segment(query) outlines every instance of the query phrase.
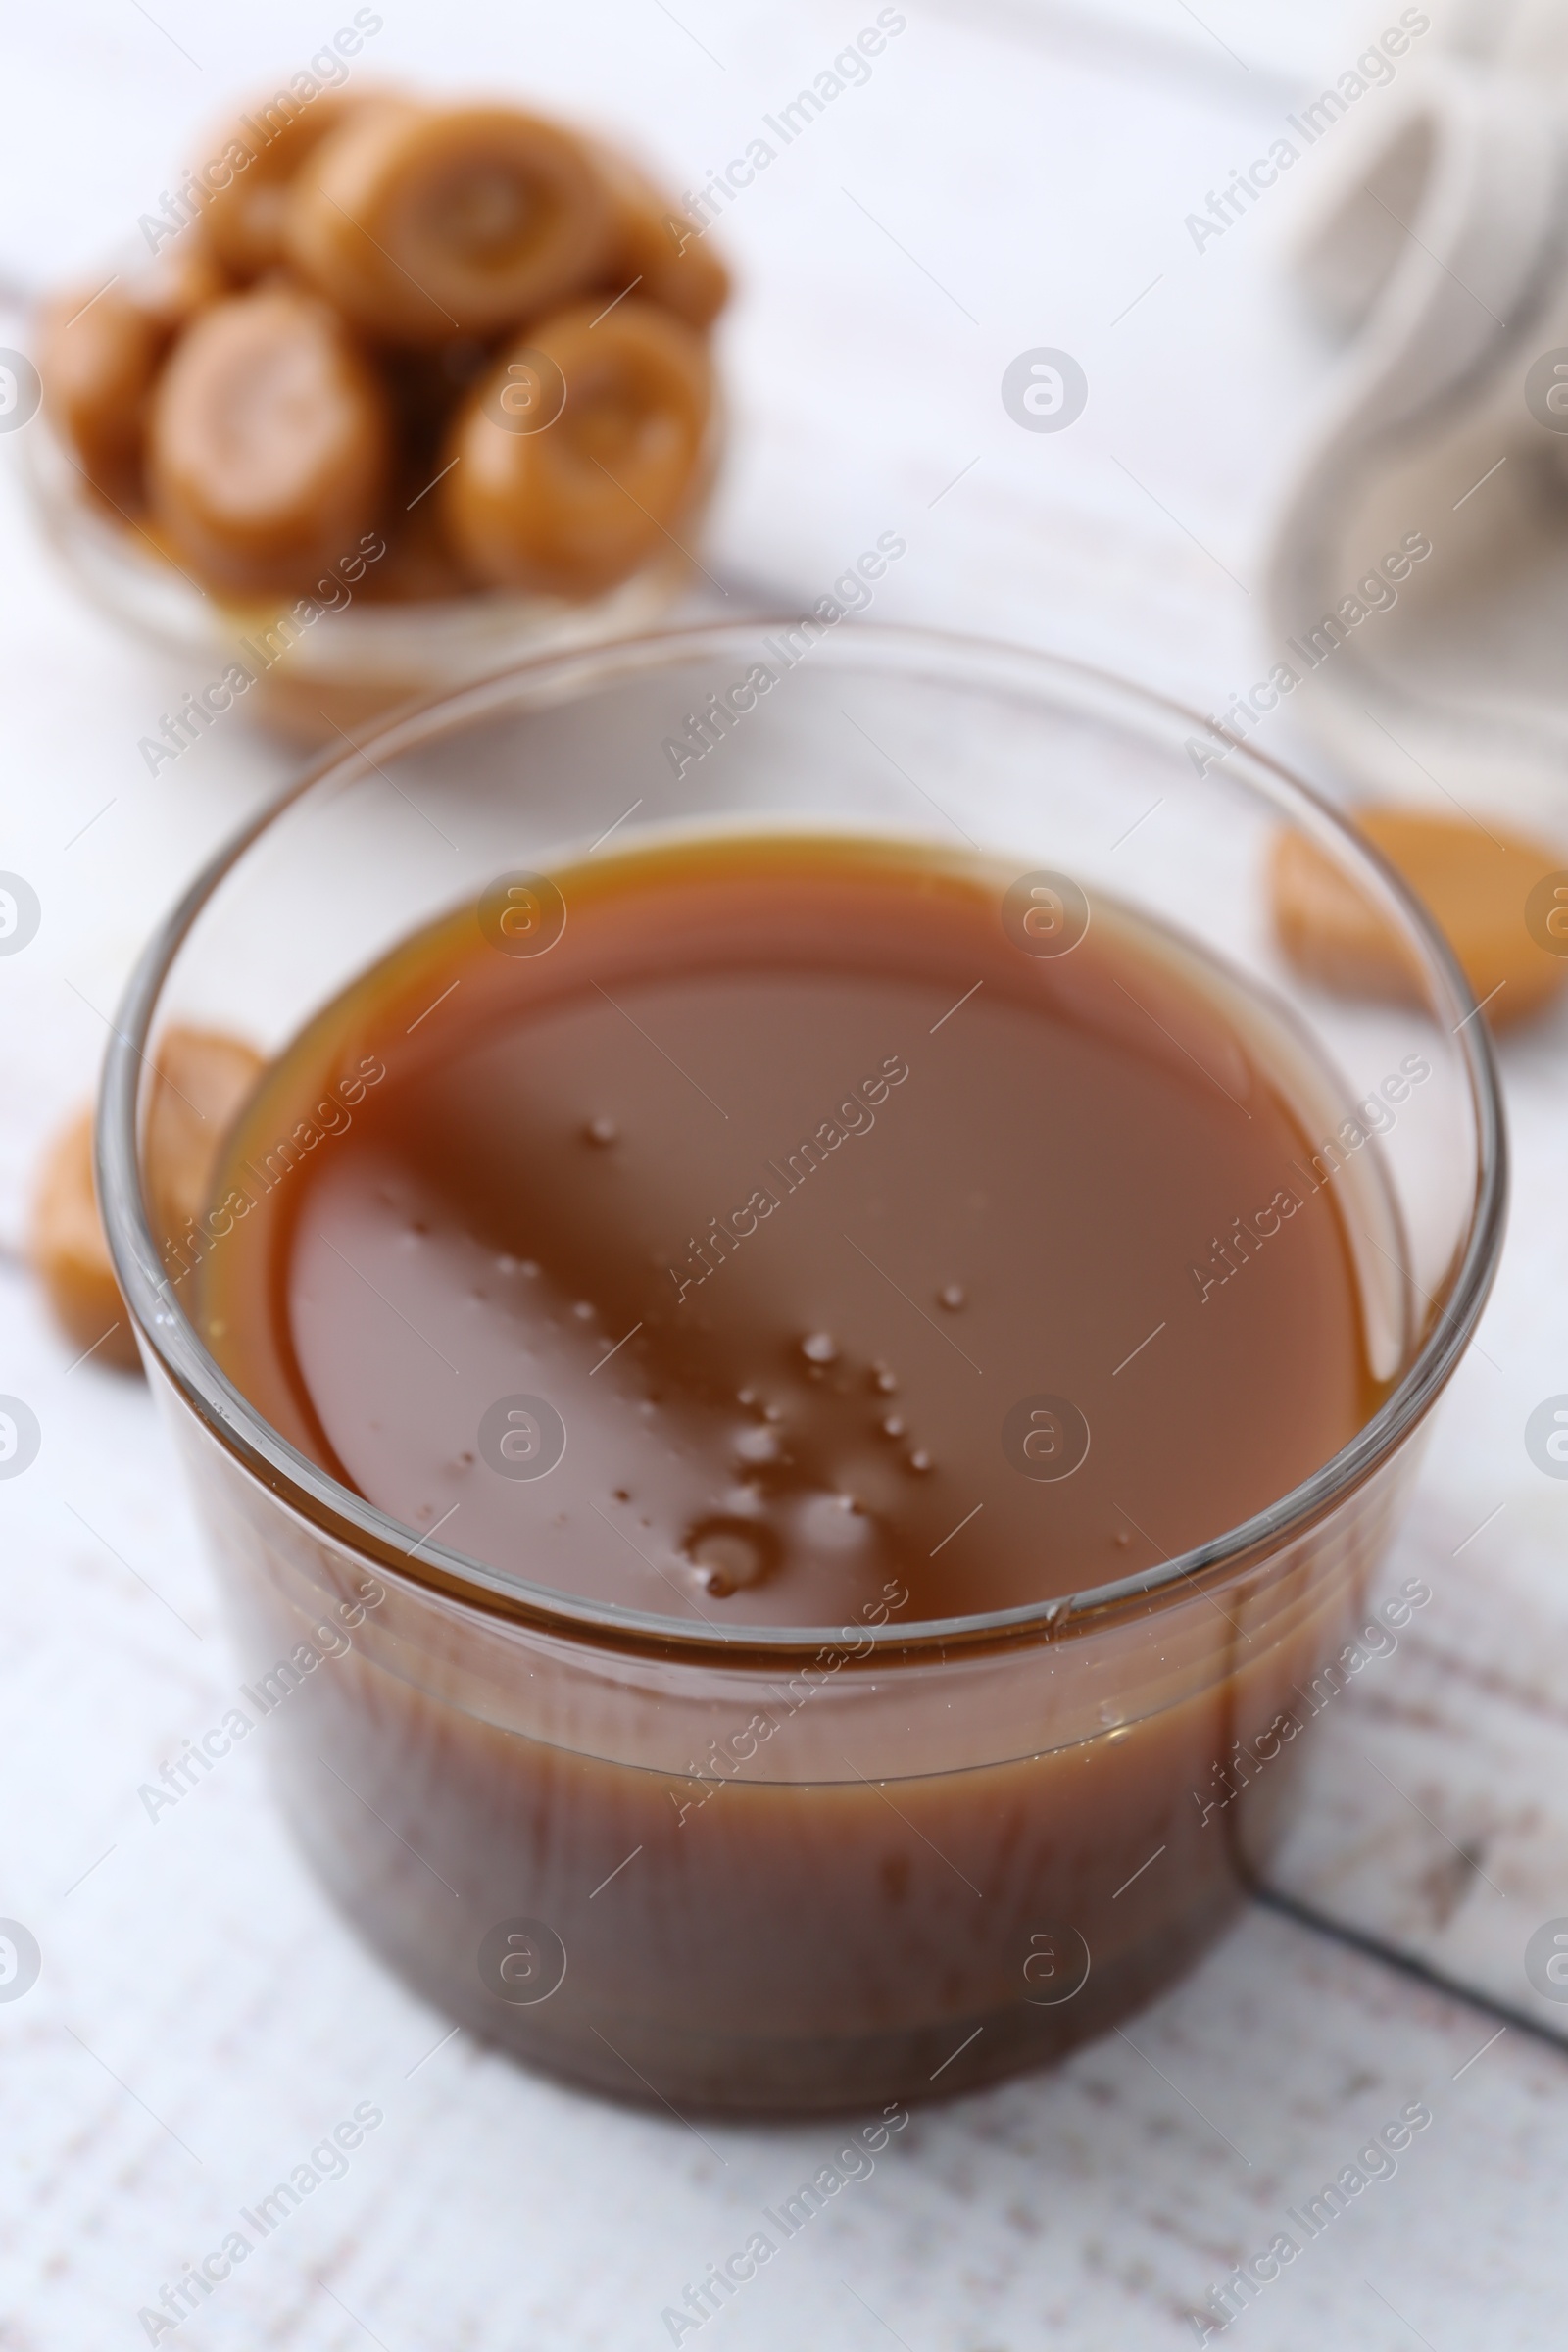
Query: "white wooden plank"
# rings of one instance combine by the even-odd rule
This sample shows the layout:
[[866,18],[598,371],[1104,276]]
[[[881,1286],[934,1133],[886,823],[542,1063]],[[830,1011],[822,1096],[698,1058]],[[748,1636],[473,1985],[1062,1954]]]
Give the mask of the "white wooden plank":
[[1323,1715],[1306,1803],[1275,1876],[1282,1889],[1568,2037],[1568,2002],[1546,1997],[1525,1975],[1526,1944],[1544,1923],[1568,1917],[1568,1481],[1544,1475],[1525,1450],[1525,1421],[1544,1398],[1568,1392],[1568,1348],[1555,1305],[1568,1275],[1561,1202],[1568,1131],[1561,1092],[1568,1020],[1562,1012],[1504,1048],[1515,1152],[1515,1200],[1510,1240],[1496,1293],[1474,1349],[1440,1410],[1414,1512],[1391,1565],[1392,1577],[1421,1576],[1435,1593],[1390,1656],[1371,1663]]

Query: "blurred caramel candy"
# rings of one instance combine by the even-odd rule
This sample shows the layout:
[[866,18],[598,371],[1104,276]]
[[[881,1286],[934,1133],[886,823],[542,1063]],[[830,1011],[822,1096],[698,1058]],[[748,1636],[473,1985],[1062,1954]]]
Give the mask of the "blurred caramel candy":
[[235,278],[245,282],[281,264],[288,187],[305,160],[324,138],[367,109],[398,103],[378,92],[338,93],[325,90],[283,121],[278,102],[239,121],[211,152],[231,162],[232,175],[224,187],[209,190],[202,219],[206,238],[220,263]]
[[612,148],[600,144],[593,148],[593,159],[610,196],[612,213],[612,260],[609,275],[613,293],[629,291],[667,310],[698,330],[709,327],[729,300],[730,275],[694,221],[680,213],[637,168]]
[[[1399,807],[1368,807],[1355,811],[1355,823],[1428,907],[1454,953],[1477,999],[1495,1027],[1521,1020],[1553,997],[1568,979],[1568,920],[1554,929],[1537,917],[1540,888],[1564,866],[1561,854],[1498,827]],[[1415,959],[1382,914],[1304,835],[1288,830],[1274,844],[1271,878],[1273,911],[1280,942],[1298,970],[1337,993],[1408,1003],[1424,1001]],[[1561,951],[1547,944],[1561,936]]]
[[[160,1040],[148,1105],[143,1147],[150,1219],[165,1261],[177,1268],[175,1256],[207,1207],[215,1161],[235,1116],[266,1065],[252,1048],[224,1033],[173,1027]],[[119,1291],[97,1204],[93,1169],[93,1114],[90,1107],[77,1113],[49,1149],[41,1168],[34,1200],[29,1254],[63,1329],[76,1346],[125,1369],[138,1364],[130,1316]]]
[[130,1317],[119,1291],[97,1204],[93,1169],[93,1116],[90,1106],[75,1115],[50,1146],[40,1169],[33,1204],[29,1254],[57,1319],[74,1347],[124,1369],[137,1369],[138,1359]]
[[[383,87],[260,102],[189,176],[200,210],[149,270],[64,296],[46,311],[38,366],[58,438],[92,489],[200,591],[234,606],[312,597],[322,575],[379,532],[387,559],[363,590],[367,600],[437,604],[504,588],[588,600],[663,555],[710,481],[714,382],[705,337],[730,295],[730,276],[696,221],[611,143],[505,104],[437,105]],[[348,688],[358,718],[383,706],[384,692]],[[297,681],[268,685],[273,718]],[[314,734],[322,706],[294,712]],[[429,498],[449,466],[459,478]]]
[[603,317],[587,304],[541,322],[503,355],[456,418],[443,453],[450,466],[439,492],[447,540],[475,576],[491,584],[575,597],[591,595],[624,577],[668,540],[694,493],[713,401],[712,368],[704,340],[669,314],[632,297]]
[[311,151],[289,191],[284,243],[293,266],[366,334],[396,345],[434,346],[455,335],[490,335],[562,302],[593,282],[611,255],[612,226],[610,197],[583,142],[562,127],[522,111],[484,107],[422,109],[410,106],[371,112],[348,122]]
[[215,257],[194,231],[188,231],[163,252],[149,270],[131,280],[127,289],[131,300],[163,329],[167,340],[185,327],[199,311],[231,290],[229,280]]
[[390,469],[392,430],[387,394],[329,309],[312,297],[280,283],[220,301],[202,313],[178,342],[156,387],[148,430],[147,470],[151,511],[173,552],[206,586],[230,593],[306,590],[319,571],[349,551],[379,512]]
[[74,288],[46,305],[40,324],[38,366],[46,410],[95,488],[116,505],[132,509],[140,505],[139,465],[146,416],[157,369],[169,339],[169,329],[149,309],[131,299],[122,287],[111,284],[98,290]]
[[160,1039],[145,1124],[143,1150],[150,1218],[160,1245],[178,1244],[206,1209],[216,1157],[235,1118],[267,1065],[254,1049],[228,1033],[174,1026]]

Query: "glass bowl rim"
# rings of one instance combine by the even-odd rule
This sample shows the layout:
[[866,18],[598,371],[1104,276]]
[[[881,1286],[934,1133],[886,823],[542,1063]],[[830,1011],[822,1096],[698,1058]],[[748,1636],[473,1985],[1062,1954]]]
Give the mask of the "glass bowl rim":
[[[509,668],[563,653],[656,632],[659,611],[691,584],[692,560],[666,538],[627,576],[579,600],[547,592],[477,586],[451,596],[385,598],[360,593],[343,608],[323,606],[318,615],[330,629],[292,640],[307,649],[307,662],[289,679],[354,683],[385,662],[450,662],[475,642],[487,662]],[[23,440],[21,479],[33,523],[72,585],[113,625],[170,654],[222,663],[250,634],[266,634],[314,593],[276,590],[228,599],[203,587],[155,542],[139,518],[117,507],[118,522],[103,509],[66,438],[45,410]],[[688,524],[710,505],[716,491],[730,431],[721,386],[715,394],[685,512]],[[488,666],[416,690],[421,707],[501,673]],[[413,696],[385,704],[371,722],[377,729],[412,706]],[[541,641],[532,652],[515,650],[516,639]],[[354,560],[355,548],[334,562]]]
[[1223,743],[1228,778],[1345,847],[1417,941],[1439,1011],[1451,1012],[1475,1119],[1477,1150],[1468,1226],[1453,1258],[1449,1294],[1388,1397],[1343,1447],[1283,1496],[1215,1538],[1124,1578],[1006,1610],[883,1626],[717,1628],[558,1592],[504,1573],[418,1535],[301,1455],[247,1400],[209,1355],[163,1272],[142,1199],[137,1149],[137,1082],[165,982],[195,920],[258,839],[310,793],[338,789],[388,760],[508,708],[563,707],[612,684],[721,653],[799,623],[799,614],[698,624],[546,653],[390,714],[362,745],[321,754],[217,849],[144,945],[118,1006],[102,1076],[95,1152],[99,1199],[117,1277],[140,1338],[205,1431],[312,1534],[339,1544],[402,1585],[569,1640],[723,1665],[777,1661],[854,1638],[857,1653],[913,1655],[1075,1633],[1134,1606],[1171,1601],[1201,1577],[1204,1592],[1288,1546],[1370,1479],[1415,1430],[1461,1360],[1494,1279],[1506,1219],[1507,1151],[1498,1069],[1471,989],[1432,917],[1389,862],[1332,802],[1273,759],[1174,700],[1106,669],[1052,651],[929,627],[861,621],[812,643],[812,657],[841,662],[847,646],[881,672],[908,663],[942,684],[1001,692],[1081,717],[1098,714],[1153,744],[1173,725]]

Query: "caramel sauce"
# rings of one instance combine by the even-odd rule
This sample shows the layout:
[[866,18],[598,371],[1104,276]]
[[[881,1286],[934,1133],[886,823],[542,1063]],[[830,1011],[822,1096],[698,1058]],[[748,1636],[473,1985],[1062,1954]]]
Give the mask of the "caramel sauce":
[[548,877],[516,877],[402,945],[318,1016],[270,1067],[229,1144],[213,1195],[227,1221],[199,1265],[197,1318],[218,1360],[268,1419],[319,1465],[420,1535],[537,1587],[723,1628],[849,1624],[896,1592],[903,1623],[1011,1608],[1109,1583],[1217,1536],[1280,1497],[1344,1446],[1381,1399],[1338,1188],[1308,1186],[1300,1045],[1213,961],[1103,899],[1080,910],[1054,882],[885,841],[738,835],[605,855]]

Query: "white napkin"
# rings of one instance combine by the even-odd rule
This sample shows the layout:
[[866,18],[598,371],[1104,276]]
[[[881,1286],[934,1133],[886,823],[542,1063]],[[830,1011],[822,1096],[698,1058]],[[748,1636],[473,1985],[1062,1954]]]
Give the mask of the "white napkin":
[[1308,183],[1292,258],[1298,286],[1345,352],[1328,407],[1282,504],[1265,568],[1269,627],[1283,665],[1297,674],[1292,711],[1367,796],[1486,805],[1558,831],[1568,825],[1568,8],[1553,0],[1454,0],[1440,21],[1450,54],[1424,60],[1368,116],[1343,123]]

